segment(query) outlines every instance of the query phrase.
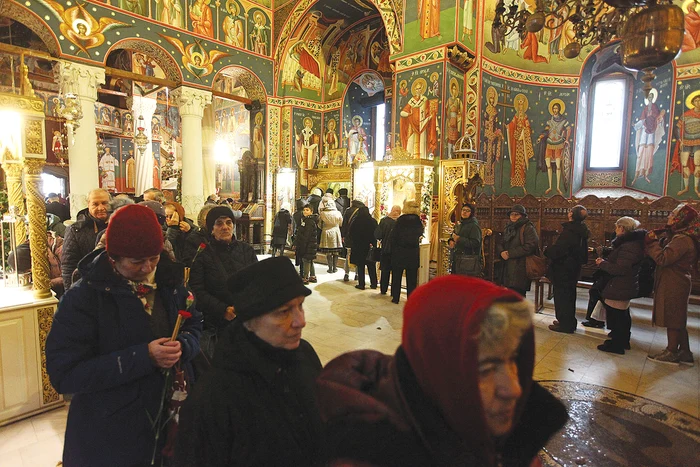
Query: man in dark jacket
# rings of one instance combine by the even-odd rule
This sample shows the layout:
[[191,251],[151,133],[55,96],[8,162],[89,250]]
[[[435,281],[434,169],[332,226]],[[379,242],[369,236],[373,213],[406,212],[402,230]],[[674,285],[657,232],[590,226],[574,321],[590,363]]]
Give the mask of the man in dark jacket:
[[237,315],[233,323],[222,332],[213,361],[213,367],[198,383],[186,401],[181,414],[176,464],[183,467],[265,466],[309,466],[314,464],[316,452],[320,445],[321,426],[314,389],[315,380],[321,370],[321,363],[312,346],[301,338],[305,322],[303,303],[311,291],[305,287],[290,260],[285,257],[276,257],[262,261],[240,271],[228,283]]
[[375,232],[375,236],[381,243],[380,266],[381,275],[380,278],[380,293],[383,295],[387,294],[391,272],[391,248],[390,235],[396,222],[401,213],[401,207],[395,204],[387,216],[381,219]]
[[358,283],[355,287],[361,290],[365,290],[365,266],[367,266],[370,282],[370,287],[375,290],[377,286],[376,262],[373,258],[368,258],[369,250],[376,247],[376,240],[374,233],[378,226],[377,222],[371,215],[367,207],[360,207],[358,212],[350,228],[350,235],[353,246],[350,260],[352,264],[355,264],[358,276]]
[[55,193],[50,193],[47,197],[46,204],[46,212],[56,215],[62,222],[68,220],[70,217],[70,212],[69,207],[64,204],[60,202],[60,197]]
[[351,264],[350,260],[352,245],[352,239],[350,235],[350,228],[357,214],[359,208],[366,206],[361,200],[353,200],[350,206],[343,215],[343,222],[341,228],[341,234],[344,248],[346,249],[346,256],[344,281],[349,281],[349,275],[351,271]]
[[258,261],[253,249],[249,244],[236,240],[234,233],[234,212],[227,206],[218,206],[207,212],[206,221],[208,234],[207,245],[195,258],[192,265],[189,284],[193,290],[197,299],[197,304],[204,316],[204,331],[201,341],[201,347],[208,356],[212,357],[218,333],[232,321],[236,315],[230,288],[226,285],[229,278],[242,269]]
[[289,211],[289,203],[285,203],[277,213],[273,222],[273,227],[271,245],[272,252],[271,253],[272,257],[279,256],[284,256],[284,250],[287,243],[287,239],[292,235],[294,228],[292,216]]
[[350,207],[351,201],[348,196],[348,189],[344,188],[338,189],[338,198],[335,199],[335,203],[338,210],[343,216],[346,210]]
[[65,289],[68,290],[72,284],[72,276],[77,267],[80,260],[94,249],[98,232],[106,228],[109,215],[109,203],[111,199],[109,192],[103,189],[96,189],[89,192],[88,197],[88,207],[78,213],[76,222],[66,229],[61,260],[62,275]]
[[319,188],[314,188],[311,193],[306,202],[312,207],[313,214],[319,214],[319,206],[322,199],[323,191]]
[[[162,407],[167,373],[179,360],[183,369],[190,369],[189,363],[199,351],[198,341],[202,323],[201,315],[194,307],[194,299],[183,285],[183,266],[171,261],[163,251],[162,231],[154,213],[145,206],[129,205],[119,210],[112,218],[106,233],[107,250],[95,250],[80,262],[81,278],[62,298],[46,343],[46,366],[52,385],[60,394],[73,394],[65,434],[63,461],[65,466],[121,467],[160,465],[160,454],[166,439],[167,406]],[[180,310],[186,310],[191,316],[185,320],[175,340],[171,340]]]
[[529,466],[550,437],[563,426],[567,418],[566,408],[551,394],[532,380],[535,351],[531,304],[513,291],[473,277],[451,275],[438,278],[417,289],[405,306],[401,345],[393,357],[369,350],[350,352],[329,362],[317,380],[317,397],[325,427],[325,434],[319,465],[388,466],[416,467],[433,466]]
[[392,278],[391,287],[392,303],[399,304],[402,277],[405,270],[406,274],[407,297],[411,294],[417,285],[418,271],[420,264],[420,240],[424,232],[424,227],[420,218],[419,204],[415,201],[406,201],[404,204],[403,213],[397,220],[391,235],[391,246],[392,250],[391,259]]
[[551,280],[553,286],[556,320],[548,329],[557,332],[574,333],[577,326],[576,311],[576,289],[582,265],[588,262],[588,244],[589,230],[584,221],[587,216],[587,211],[584,206],[576,205],[568,213],[569,222],[562,224],[563,229],[556,242],[545,251],[545,256],[552,260],[549,268],[547,277]]
[[509,221],[504,231],[501,243],[497,247],[496,253],[501,257],[501,284],[516,291],[524,297],[531,287],[531,280],[527,277],[526,264],[526,257],[534,254],[538,251],[539,240],[536,229],[528,217],[525,207],[521,205],[514,205],[509,212]]

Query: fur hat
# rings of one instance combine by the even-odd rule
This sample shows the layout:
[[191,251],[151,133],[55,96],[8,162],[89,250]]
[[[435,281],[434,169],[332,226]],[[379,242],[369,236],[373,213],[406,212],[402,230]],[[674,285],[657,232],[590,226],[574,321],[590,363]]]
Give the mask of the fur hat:
[[164,242],[162,228],[153,210],[143,205],[135,204],[123,206],[111,216],[105,235],[107,252],[112,256],[135,258],[145,258],[159,255],[162,251]]
[[218,206],[211,209],[207,214],[206,218],[206,222],[207,232],[211,233],[213,229],[214,225],[216,221],[219,217],[227,217],[231,219],[235,224],[235,217],[233,212],[230,207],[226,206]]
[[411,214],[420,215],[420,207],[418,202],[417,201],[409,200],[405,200],[402,212],[404,214]]
[[301,296],[307,296],[311,294],[311,290],[304,286],[302,280],[291,261],[287,258],[282,256],[267,259],[253,264],[239,271],[230,278],[227,284],[232,296],[232,302],[237,318],[244,321],[266,314],[295,298]]

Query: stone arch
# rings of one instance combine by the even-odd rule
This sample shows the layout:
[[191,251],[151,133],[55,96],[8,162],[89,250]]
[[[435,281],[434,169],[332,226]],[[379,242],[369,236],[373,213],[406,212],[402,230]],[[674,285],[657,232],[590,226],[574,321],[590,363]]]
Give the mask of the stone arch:
[[106,65],[109,55],[113,52],[119,50],[128,50],[142,53],[152,58],[162,69],[167,79],[181,83],[183,80],[181,69],[173,57],[162,47],[150,41],[142,39],[127,38],[129,39],[123,39],[113,44],[105,54],[103,64]]
[[267,95],[264,84],[260,78],[251,70],[245,67],[238,65],[228,65],[219,70],[212,80],[212,88],[220,77],[229,77],[237,79],[245,90],[248,98],[253,101],[257,100],[262,104],[267,104]]
[[[403,47],[403,36],[401,28],[403,24],[403,2],[400,0],[369,0],[379,12],[386,31],[391,53],[394,54],[400,52]],[[321,0],[299,0],[299,1],[284,24],[280,33],[276,40],[276,45],[274,57],[274,61],[279,65],[287,42],[302,17],[315,5]]]
[[57,58],[61,56],[61,50],[59,42],[56,36],[49,26],[37,15],[28,8],[16,2],[9,0],[0,0],[0,10],[4,16],[20,23],[27,27],[37,35],[46,46],[49,51],[50,55]]

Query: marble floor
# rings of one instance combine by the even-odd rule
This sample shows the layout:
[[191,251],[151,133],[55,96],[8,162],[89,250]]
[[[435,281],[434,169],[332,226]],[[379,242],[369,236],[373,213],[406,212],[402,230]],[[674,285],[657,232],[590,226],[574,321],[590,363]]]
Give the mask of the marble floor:
[[[700,415],[700,306],[691,306],[689,325],[692,349],[695,355],[694,367],[659,364],[646,359],[647,353],[661,350],[666,344],[665,329],[651,326],[651,301],[645,299],[632,306],[632,349],[623,356],[597,351],[596,346],[606,340],[605,331],[579,327],[575,334],[560,334],[549,331],[546,326],[552,323],[554,312],[552,302],[547,302],[543,313],[535,315],[537,353],[536,357],[535,378],[539,380],[560,380],[588,383],[632,393],[675,408],[696,417]],[[360,291],[354,288],[355,282],[342,282],[343,272],[327,275],[325,265],[317,265],[319,283],[310,285],[314,292],[305,303],[307,323],[304,336],[315,348],[324,364],[341,353],[352,350],[369,348],[392,354],[400,342],[404,294],[399,305],[391,303],[390,298],[370,289]],[[0,428],[0,467],[54,467],[61,456],[67,408],[62,408]],[[583,318],[588,292],[580,289],[578,299],[579,321]]]

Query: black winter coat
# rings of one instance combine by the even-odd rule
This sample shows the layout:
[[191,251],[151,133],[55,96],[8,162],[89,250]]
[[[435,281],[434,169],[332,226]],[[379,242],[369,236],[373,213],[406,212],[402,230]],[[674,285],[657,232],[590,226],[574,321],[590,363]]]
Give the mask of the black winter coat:
[[224,317],[227,307],[232,305],[233,301],[230,290],[227,284],[229,278],[240,270],[258,261],[253,249],[249,244],[238,241],[234,238],[231,243],[220,242],[209,237],[207,247],[198,254],[192,265],[189,284],[195,294],[197,301],[198,307],[204,316],[204,324],[206,329],[220,329],[230,323]]
[[245,329],[238,319],[221,334],[211,369],[198,383],[186,401],[180,415],[179,441],[175,464],[184,467],[202,467],[257,466],[264,467],[287,466],[309,466],[314,462],[315,452],[320,444],[321,425],[315,398],[315,380],[321,370],[320,360],[311,345],[303,339],[297,350],[285,351],[273,348]]
[[70,210],[68,206],[56,201],[46,204],[46,212],[56,215],[62,222],[68,220],[70,217]]
[[371,246],[376,247],[376,240],[374,233],[378,226],[377,221],[371,216],[366,208],[361,208],[354,220],[350,228],[350,236],[353,246],[351,252],[350,263],[356,265],[367,263],[366,259]]
[[319,230],[317,226],[318,220],[318,214],[312,214],[311,216],[305,217],[302,216],[300,221],[296,229],[294,244],[296,248],[296,264],[300,265],[302,259],[311,260],[315,259],[318,247],[318,234]]
[[391,259],[391,264],[392,268],[396,268],[417,269],[420,264],[420,238],[424,232],[424,228],[421,220],[419,216],[415,214],[403,214],[398,218],[394,227],[391,233],[391,246],[392,250]]
[[164,379],[162,371],[153,364],[149,356],[148,343],[158,338],[170,336],[180,310],[187,310],[193,315],[183,323],[178,339],[182,347],[181,361],[186,364],[199,352],[199,338],[202,327],[202,316],[193,306],[187,307],[188,290],[183,286],[183,266],[170,260],[166,253],[162,254],[156,272],[157,294],[166,312],[169,330],[166,335],[155,335],[142,303],[126,280],[116,274],[104,250],[96,250],[80,262],[81,279],[61,298],[46,344],[46,366],[52,385],[61,394],[73,394],[66,427],[63,460],[65,467],[82,466],[127,467],[150,464],[155,439],[149,418],[157,415],[162,397]]
[[[496,249],[497,258],[501,260],[501,285],[514,288],[520,290],[530,290],[532,281],[527,277],[526,268],[526,257],[534,254],[538,251],[539,240],[536,229],[530,220],[526,217],[522,217],[515,223],[509,222],[506,226],[503,235],[501,243]],[[499,255],[504,251],[509,252],[509,259],[504,261]]]
[[563,230],[554,245],[550,246],[545,250],[545,254],[551,261],[547,276],[554,284],[559,284],[564,285],[578,282],[581,266],[587,263],[588,259],[588,249],[587,245],[589,234],[589,230],[585,223],[579,222],[571,221],[562,224]]
[[344,245],[347,248],[352,248],[352,239],[350,235],[350,228],[355,219],[357,210],[360,208],[366,206],[361,201],[353,200],[350,206],[343,215],[343,222],[341,228],[341,235],[343,239]]
[[80,211],[77,216],[78,220],[67,228],[65,232],[64,242],[61,260],[61,266],[65,289],[67,290],[73,283],[72,278],[80,260],[95,249],[97,234],[101,231],[106,228],[106,222],[97,220],[90,215],[87,208]]
[[185,218],[183,221],[190,225],[190,229],[188,232],[184,232],[179,225],[175,226],[167,226],[166,234],[166,238],[171,244],[173,253],[177,261],[189,266],[199,243],[188,241],[188,238],[196,233],[199,229],[192,220]]
[[290,226],[293,222],[291,215],[287,209],[281,209],[276,215],[274,219],[271,245],[284,245],[286,244]]
[[319,205],[322,199],[322,197],[316,194],[311,194],[307,199],[307,203],[311,206],[314,214],[318,214],[319,212]]
[[599,265],[600,269],[611,276],[602,292],[602,297],[613,300],[629,300],[638,296],[638,275],[641,262],[644,258],[644,241],[647,231],[639,229],[625,234],[614,239],[612,243],[612,250],[606,259]]
[[339,196],[339,197],[335,199],[335,203],[338,210],[341,214],[342,215],[344,215],[345,211],[350,207],[351,201],[348,196]]
[[481,255],[482,235],[482,231],[476,218],[472,216],[465,220],[463,219],[455,226],[454,233],[461,238],[455,243],[455,253],[460,254],[477,255]]
[[396,220],[386,215],[379,223],[377,228],[374,233],[377,240],[381,241],[381,257],[389,257],[391,253],[391,233],[396,223]]

